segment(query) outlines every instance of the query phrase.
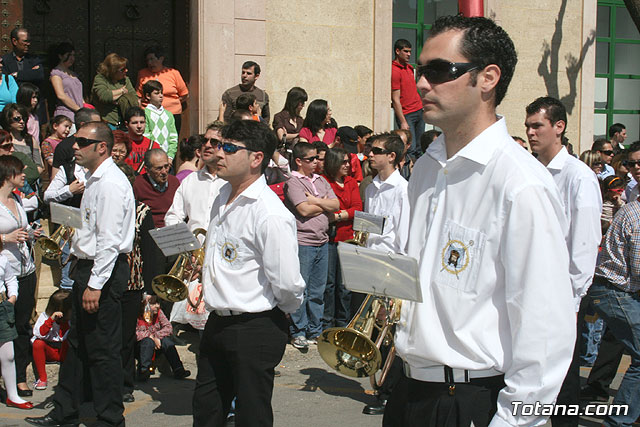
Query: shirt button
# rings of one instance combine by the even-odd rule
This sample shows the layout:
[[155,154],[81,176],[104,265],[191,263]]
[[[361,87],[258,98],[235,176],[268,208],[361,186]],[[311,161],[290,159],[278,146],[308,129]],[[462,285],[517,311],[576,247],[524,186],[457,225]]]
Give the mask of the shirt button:
[[444,169],[443,174],[446,175],[448,174],[448,170],[446,169]]

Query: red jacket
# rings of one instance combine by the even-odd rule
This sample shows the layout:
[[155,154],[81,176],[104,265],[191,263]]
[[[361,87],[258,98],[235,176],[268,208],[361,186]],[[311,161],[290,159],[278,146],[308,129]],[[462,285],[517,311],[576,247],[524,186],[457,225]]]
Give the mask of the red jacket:
[[340,210],[346,210],[349,214],[349,219],[344,220],[337,223],[336,237],[332,240],[335,242],[344,241],[353,238],[353,217],[356,210],[362,211],[363,209],[362,201],[360,197],[358,182],[353,178],[349,176],[344,176],[344,186],[341,186],[329,177],[325,176],[325,177],[330,184],[340,203]]

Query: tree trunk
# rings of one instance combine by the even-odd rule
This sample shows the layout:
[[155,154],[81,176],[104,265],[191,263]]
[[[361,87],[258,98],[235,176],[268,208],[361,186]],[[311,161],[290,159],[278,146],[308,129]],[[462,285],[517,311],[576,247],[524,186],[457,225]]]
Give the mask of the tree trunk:
[[624,2],[630,14],[630,15],[638,30],[640,33],[640,0],[624,0]]

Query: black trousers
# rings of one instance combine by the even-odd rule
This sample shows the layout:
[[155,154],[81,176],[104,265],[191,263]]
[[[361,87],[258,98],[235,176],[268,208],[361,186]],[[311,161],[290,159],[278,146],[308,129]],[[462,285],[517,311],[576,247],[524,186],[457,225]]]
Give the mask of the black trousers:
[[487,426],[497,411],[497,397],[500,390],[505,387],[504,376],[472,379],[470,383],[456,383],[453,395],[449,393],[449,383],[424,382],[412,379],[407,377],[403,374],[401,379],[394,388],[385,408],[383,427],[468,427],[472,421],[474,426],[478,427]]
[[175,344],[170,337],[165,337],[161,339],[161,346],[160,350],[155,350],[155,342],[150,338],[145,338],[138,342],[136,346],[139,357],[141,371],[150,369],[152,363],[154,352],[159,351],[163,353],[170,365],[173,372],[184,367],[176,350]]
[[35,304],[35,294],[37,283],[36,273],[34,272],[18,279],[18,295],[15,306],[15,324],[18,337],[13,341],[14,347],[16,375],[17,383],[26,382],[26,370],[31,360],[31,340],[33,328],[30,322]]
[[236,416],[236,424],[242,426],[273,426],[273,416],[271,404],[275,368],[283,356],[288,335],[287,322],[284,314],[277,308],[267,312],[221,317],[213,313],[209,316],[200,345],[200,354],[198,360],[198,371],[193,401],[194,426],[224,426],[233,398],[237,397],[235,410]]
[[138,315],[140,311],[143,290],[134,290],[124,292],[121,302],[122,312],[122,348],[121,355],[124,381],[123,394],[132,394],[134,389],[135,367],[135,348],[137,340],[136,337],[136,328]]
[[121,357],[122,339],[122,312],[121,301],[129,276],[129,267],[126,254],[119,254],[110,278],[102,289],[97,313],[90,314],[82,308],[82,298],[90,276],[93,260],[76,260],[72,266],[70,276],[74,279],[72,319],[68,337],[69,345],[67,356],[60,369],[58,386],[53,397],[54,408],[50,415],[59,422],[77,419],[79,404],[91,396],[99,423],[103,425],[124,426],[122,395],[123,385],[123,373]]
[[594,389],[603,393],[608,393],[608,389],[616,374],[626,347],[616,338],[608,327],[606,327],[599,347],[598,354],[588,378],[587,384]]

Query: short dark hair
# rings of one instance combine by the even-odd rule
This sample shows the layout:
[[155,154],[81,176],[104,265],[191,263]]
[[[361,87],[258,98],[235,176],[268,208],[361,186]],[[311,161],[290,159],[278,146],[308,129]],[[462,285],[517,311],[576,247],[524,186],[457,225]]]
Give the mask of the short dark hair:
[[627,155],[629,155],[631,153],[640,151],[640,141],[634,141],[627,149]]
[[309,104],[303,124],[303,126],[309,128],[313,136],[320,130],[324,127],[324,121],[328,112],[329,107],[327,101],[323,99],[315,99]]
[[204,135],[195,135],[191,135],[191,136],[187,138],[183,138],[179,143],[179,157],[183,162],[192,160],[195,156],[197,150],[201,148],[205,141]]
[[31,100],[33,95],[40,96],[40,91],[38,87],[32,83],[28,82],[25,82],[20,84],[18,91],[16,95],[16,103],[23,106],[29,110],[31,110]]
[[76,111],[74,119],[77,130],[85,124],[93,121],[91,117],[95,115],[99,116],[100,115],[98,111],[94,109],[83,107]]
[[28,34],[28,30],[26,28],[22,27],[14,27],[10,33],[10,38],[13,39],[18,39],[18,34],[21,32],[27,32]]
[[264,156],[261,167],[261,172],[264,173],[274,152],[277,145],[277,139],[273,131],[267,125],[254,120],[238,120],[222,128],[222,137],[226,139],[237,141],[242,143],[248,148],[255,152],[262,152]]
[[160,148],[151,148],[145,152],[143,158],[143,162],[145,166],[147,169],[151,168],[151,164],[150,160],[153,156],[162,154],[168,157],[166,152],[162,149]]
[[15,157],[10,155],[2,155],[0,158],[0,187],[9,179],[14,177],[22,172],[24,168],[24,165],[22,161]]
[[528,117],[542,110],[545,110],[544,116],[553,126],[559,121],[564,121],[565,125],[565,129],[561,136],[564,136],[566,130],[567,120],[567,115],[565,106],[557,98],[547,96],[545,97],[539,97],[526,107],[526,113]]
[[318,153],[322,152],[326,152],[329,148],[328,148],[327,144],[322,141],[317,141],[313,142],[314,147]]
[[354,129],[360,138],[373,133],[373,131],[369,128],[363,125],[358,125],[354,126]]
[[92,121],[84,124],[81,128],[82,129],[86,128],[93,131],[94,135],[94,139],[98,140],[103,141],[107,144],[108,153],[110,154],[112,150],[114,142],[113,132],[109,126],[105,122],[99,121]]
[[430,129],[432,130],[425,131],[420,137],[420,143],[421,149],[423,153],[427,150],[430,144],[439,136],[440,136],[441,132],[435,129]]
[[625,125],[624,125],[621,123],[613,123],[609,128],[608,134],[611,139],[616,133],[618,133],[622,132],[622,130],[626,129]]
[[142,91],[144,96],[148,96],[153,92],[157,90],[158,91],[163,92],[163,87],[162,83],[157,80],[149,80],[143,84]]
[[[491,19],[480,17],[465,17],[461,15],[440,17],[436,20],[430,32],[430,37],[452,30],[459,30],[464,33],[460,43],[459,52],[471,62],[483,69],[489,65],[494,64],[500,68],[501,74],[495,89],[495,106],[499,105],[506,94],[510,82],[513,76],[517,60],[517,54],[513,42],[507,33]],[[476,81],[477,71],[472,72],[474,86]]]
[[260,65],[253,61],[247,61],[243,63],[242,68],[243,69],[248,69],[253,67],[253,71],[256,76],[260,74],[261,72],[261,70]]
[[236,98],[235,106],[236,110],[249,110],[249,107],[253,106],[254,102],[256,101],[256,97],[254,94],[248,93],[244,93],[240,95],[239,95],[237,99]]
[[410,42],[408,40],[404,39],[398,39],[394,44],[394,52],[397,50],[407,48],[412,48],[412,46]]
[[252,116],[251,112],[245,109],[236,109],[231,115],[229,119],[229,124],[233,123],[237,121],[250,120],[252,120]]
[[126,123],[130,122],[131,118],[136,117],[144,117],[146,121],[146,119],[144,109],[141,109],[143,108],[137,106],[133,106],[128,109],[125,114],[124,119]]
[[307,142],[303,142],[301,141],[296,144],[293,148],[293,150],[292,155],[294,159],[300,158],[301,159],[305,157],[309,151],[316,150],[316,147],[312,144]]
[[377,141],[383,142],[384,149],[390,153],[392,152],[395,153],[394,166],[397,167],[402,160],[405,146],[401,139],[399,135],[390,132],[386,132],[371,136],[367,141],[367,143],[371,143],[371,145]]
[[591,150],[594,151],[603,151],[605,143],[606,144],[611,144],[609,140],[602,138],[598,138],[600,139],[596,139],[592,145]]
[[344,156],[348,154],[346,150],[342,148],[338,147],[334,147],[327,150],[325,158],[324,168],[325,172],[330,178],[335,179],[344,160]]
[[219,131],[225,126],[224,122],[217,120],[215,120],[207,125],[206,130],[205,132],[209,130],[212,130]]
[[300,103],[304,103],[308,100],[308,96],[306,92],[303,88],[299,87],[292,87],[288,92],[286,97],[285,104],[283,110],[288,111],[292,118],[296,116],[296,108]]
[[63,289],[58,289],[50,296],[46,307],[45,312],[49,317],[56,312],[61,312],[66,315],[72,307],[72,303],[71,292],[67,290]]
[[155,54],[156,58],[165,57],[165,53],[163,47],[159,45],[154,45],[146,47],[143,53],[143,56],[146,60],[146,56],[150,54]]

